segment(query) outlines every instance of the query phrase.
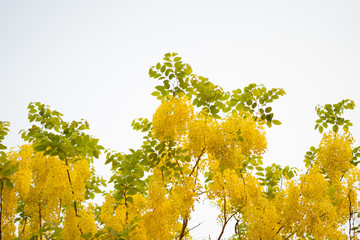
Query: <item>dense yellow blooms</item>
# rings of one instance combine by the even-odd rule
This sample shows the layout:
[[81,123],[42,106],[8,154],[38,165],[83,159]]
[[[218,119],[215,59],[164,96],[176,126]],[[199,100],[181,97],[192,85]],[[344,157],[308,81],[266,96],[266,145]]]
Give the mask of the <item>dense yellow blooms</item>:
[[24,197],[29,193],[30,189],[30,184],[32,180],[31,161],[32,163],[32,147],[29,145],[24,145],[20,147],[20,152],[11,150],[7,155],[8,159],[13,162],[18,162],[19,164],[19,169],[16,173],[16,175],[12,177],[12,181],[13,181],[15,186],[16,192],[18,192],[21,197]]
[[147,205],[148,209],[143,218],[144,224],[148,238],[149,239],[153,239],[166,240],[171,238],[175,226],[177,221],[178,215],[172,211],[172,207],[171,203],[167,197],[167,190],[164,185],[166,184],[162,179],[160,172],[155,172],[152,176],[150,180],[148,188],[149,190],[149,199]]
[[249,204],[245,211],[243,215],[244,220],[249,227],[246,233],[246,239],[252,240],[263,239],[275,240],[276,239],[282,239],[278,232],[281,226],[279,226],[279,217],[275,207],[272,202],[262,196],[261,198],[251,204]]
[[195,183],[193,178],[186,178],[188,179],[184,179],[184,183],[176,184],[172,190],[169,199],[171,203],[173,210],[173,212],[178,212],[182,219],[188,219],[190,218],[190,214],[193,209],[194,202],[196,198]]
[[153,134],[157,139],[162,140],[168,139],[175,140],[180,140],[182,136],[185,132],[187,128],[188,123],[193,117],[193,107],[190,101],[185,95],[180,98],[176,98],[172,96],[168,96],[167,98],[163,99],[162,103],[155,112],[153,116]]
[[132,196],[134,202],[127,202],[126,206],[124,200],[119,203],[108,193],[105,198],[105,202],[101,205],[101,219],[104,223],[105,228],[101,230],[105,232],[103,236],[107,239],[118,239],[111,233],[114,231],[119,233],[126,230],[131,223],[133,228],[130,232],[130,238],[132,239],[147,240],[146,232],[143,219],[142,218],[146,210],[146,199],[141,194],[137,194]]
[[343,174],[348,171],[351,165],[350,162],[352,159],[352,151],[351,146],[353,142],[353,138],[349,132],[342,134],[330,132],[326,134],[325,133],[322,139],[319,147],[320,149],[318,153],[318,159],[319,163],[329,176],[331,180],[335,181],[336,179],[340,179]]
[[196,115],[196,116],[193,121],[189,122],[188,144],[187,148],[189,149],[189,153],[197,159],[206,148],[206,139],[208,138],[208,134],[210,130],[210,126],[213,121],[213,120],[207,113],[201,112]]
[[315,166],[311,170],[310,168],[309,174],[303,175],[301,178],[301,204],[304,209],[305,207],[304,221],[303,225],[304,227],[303,231],[310,233],[317,239],[327,237],[337,232],[337,219],[338,221],[336,209],[328,195],[329,183],[325,178],[320,172],[319,168]]
[[[262,155],[266,151],[267,145],[264,128],[250,116],[242,116],[238,113],[234,113],[226,118],[226,119],[222,124],[223,131],[224,131],[227,142],[233,141],[236,147],[240,149],[242,155],[246,156],[255,155]],[[240,141],[239,137],[243,138]]]
[[[190,239],[188,225],[195,203],[203,192],[221,210],[218,219],[224,230],[231,219],[236,218],[240,225],[235,226],[239,239],[269,240],[292,239],[346,239],[351,224],[360,210],[360,170],[351,163],[353,138],[348,131],[342,134],[331,132],[323,135],[315,161],[305,174],[298,175],[292,180],[287,180],[284,171],[271,172],[268,168],[257,177],[249,169],[242,166],[243,161],[262,156],[268,147],[264,127],[250,114],[234,111],[223,118],[215,118],[205,111],[195,113],[190,99],[185,96],[167,96],[153,115],[152,136],[158,140],[151,143],[162,141],[164,147],[150,154],[158,154],[159,162],[148,171],[147,188],[139,187],[140,193],[129,196],[127,191],[120,191],[123,195],[119,201],[116,191],[106,195],[99,213],[94,206],[85,202],[86,183],[92,175],[88,159],[79,156],[63,159],[34,152],[31,145],[22,146],[19,151],[10,151],[6,158],[13,163],[19,163],[19,169],[11,178],[14,184],[14,189],[3,185],[1,194],[2,206],[1,211],[2,235],[3,239],[52,239],[43,228],[50,223],[63,229],[60,238],[67,240],[79,240],[84,239],[81,235],[91,234],[91,239],[104,239],[115,240],[127,235],[127,239],[148,240],[162,240],[177,239],[181,236],[185,239]],[[14,222],[20,202],[22,208],[21,213],[25,216],[16,225]],[[199,175],[206,171],[207,180],[204,185]],[[275,194],[269,197],[269,191],[277,182]],[[96,226],[95,213],[100,220]],[[262,168],[255,168],[260,172]]]
[[217,120],[210,117],[205,113],[201,112],[197,116],[193,122],[189,123],[188,146],[190,154],[197,158],[205,149],[210,161],[218,161],[222,167],[239,168],[244,158],[254,155],[258,156],[263,154],[267,147],[265,132],[262,125],[259,125],[254,119],[249,116],[243,116],[237,113],[230,115],[224,119]]
[[321,201],[327,198],[327,190],[329,186],[329,184],[326,180],[324,176],[318,171],[320,171],[318,167],[314,165],[314,167],[310,169],[309,174],[305,174],[301,176],[300,181],[301,179],[301,193],[304,197],[314,201]]
[[[31,145],[24,145],[17,151],[10,151],[8,154],[8,160],[19,163],[19,170],[11,177],[15,187],[11,191],[11,195],[6,193],[3,197],[4,199],[4,212],[9,219],[10,215],[14,220],[18,204],[19,199],[24,203],[23,213],[27,218],[21,220],[17,229],[17,234],[23,239],[29,239],[33,236],[39,236],[39,230],[43,228],[46,223],[58,224],[64,224],[65,239],[76,239],[75,232],[78,239],[82,239],[79,234],[81,227],[83,231],[95,233],[96,229],[95,222],[92,211],[86,210],[79,203],[85,200],[85,185],[91,174],[88,161],[84,158],[80,157],[63,161],[56,157],[49,156],[45,156],[40,152],[35,154]],[[16,234],[16,228],[14,224],[6,226],[7,231],[11,229],[12,234]],[[65,221],[61,221],[63,214],[61,209],[66,206]],[[73,205],[76,200],[78,212],[78,217],[76,217],[75,209]],[[77,230],[73,230],[74,226],[76,226]],[[2,218],[5,219],[3,214]]]
[[118,232],[123,231],[127,225],[128,224],[126,218],[126,209],[125,205],[121,204],[117,206],[114,198],[112,198],[110,194],[107,194],[105,198],[105,202],[103,204],[101,208],[101,218],[107,227],[109,227]]
[[9,189],[9,188],[5,186],[2,190],[2,210],[1,208],[2,214],[2,220],[1,218],[2,223],[3,239],[13,239],[15,236],[15,225],[13,221],[15,217],[17,208],[17,198],[14,189]]
[[282,226],[281,233],[288,233],[288,235],[294,232],[300,231],[302,226],[302,222],[304,217],[304,210],[307,210],[301,205],[300,201],[301,195],[299,185],[298,186],[294,180],[285,183],[285,188],[275,197],[274,202],[278,212],[280,219],[280,225]]
[[75,210],[72,206],[66,207],[64,226],[63,234],[65,240],[81,240],[85,238],[81,237],[82,234],[87,234],[92,233],[90,234],[94,235],[97,229],[96,228],[95,219],[93,215],[93,207],[91,204],[86,208],[81,206],[79,210],[78,208],[78,214],[80,217],[76,216],[76,214]]
[[302,237],[305,233],[309,234],[316,239],[344,239],[346,238],[340,227],[344,223],[342,217],[338,214],[340,205],[335,204],[330,194],[331,185],[320,172],[319,166],[314,165],[307,174],[302,174],[300,177],[300,182],[298,183],[294,180],[285,184],[286,187],[276,196],[273,202],[276,206],[279,218],[278,221],[280,227],[279,232],[284,236]]
[[97,229],[93,212],[94,210],[94,206],[91,204],[90,204],[86,207],[82,206],[79,210],[79,216],[81,216],[77,218],[79,230],[80,228],[82,233],[83,231],[83,234],[87,234],[91,233],[93,235],[96,233]]
[[70,186],[70,181],[68,181],[69,185],[68,186],[74,193],[73,200],[78,201],[84,201],[85,199],[85,190],[86,180],[88,180],[91,175],[88,160],[87,160],[83,158],[78,158],[73,163],[68,165],[67,168],[70,174],[71,184]]
[[69,206],[66,210],[65,216],[64,227],[63,233],[66,240],[70,240],[73,239],[75,240],[79,239],[81,234],[78,225],[78,223],[76,215],[74,208],[70,207]]
[[[165,187],[165,183],[158,171],[154,171],[156,172],[151,176],[149,184],[149,195],[147,199],[138,194],[132,196],[133,202],[127,202],[126,206],[123,201],[117,204],[110,194],[106,195],[105,200],[101,208],[101,218],[105,225],[117,232],[121,232],[125,230],[128,225],[133,222],[135,228],[130,233],[133,239],[171,239],[177,236],[181,227],[177,222],[179,217],[190,218],[190,213],[194,200],[193,184],[176,185],[169,196],[168,191]],[[115,239],[107,229],[104,229],[106,239]]]
[[236,145],[234,139],[229,140],[225,134],[229,134],[222,127],[221,122],[213,120],[215,121],[210,122],[209,126],[209,130],[206,136],[206,149],[209,156],[209,160],[217,161],[222,166],[229,167],[234,166],[238,166],[238,160],[241,156],[241,150]]
[[247,193],[246,186],[244,180],[240,177],[238,175],[235,171],[227,168],[224,172],[217,172],[214,176],[214,182],[211,184],[209,184],[209,188],[208,195],[209,199],[213,199],[216,201],[216,205],[221,209],[225,206],[223,206],[224,199],[227,200],[228,207],[233,208],[239,211],[247,204]]

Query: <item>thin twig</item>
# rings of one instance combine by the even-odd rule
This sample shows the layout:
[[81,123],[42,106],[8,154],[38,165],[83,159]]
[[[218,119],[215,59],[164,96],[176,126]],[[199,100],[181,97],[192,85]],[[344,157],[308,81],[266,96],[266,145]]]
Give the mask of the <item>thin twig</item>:
[[193,174],[198,164],[201,159],[201,158],[205,151],[205,149],[204,147],[196,162],[190,174],[189,173],[189,177]]
[[189,232],[194,229],[200,226],[204,221],[200,223],[193,227],[189,229],[185,232],[184,236]]

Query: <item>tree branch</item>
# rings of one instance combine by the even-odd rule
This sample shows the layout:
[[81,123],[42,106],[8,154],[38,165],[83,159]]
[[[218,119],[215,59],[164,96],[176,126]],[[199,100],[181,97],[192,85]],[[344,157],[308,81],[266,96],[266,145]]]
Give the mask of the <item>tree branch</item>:
[[183,223],[181,232],[179,236],[179,240],[182,240],[184,236],[185,236],[187,232],[185,232],[188,222],[188,218],[184,219],[183,218]]
[[189,173],[189,177],[193,174],[198,164],[201,159],[201,158],[205,151],[205,149],[204,147],[196,162],[190,174]]
[[200,223],[193,227],[189,229],[185,232],[184,236],[189,232],[194,229],[200,226],[203,222]]

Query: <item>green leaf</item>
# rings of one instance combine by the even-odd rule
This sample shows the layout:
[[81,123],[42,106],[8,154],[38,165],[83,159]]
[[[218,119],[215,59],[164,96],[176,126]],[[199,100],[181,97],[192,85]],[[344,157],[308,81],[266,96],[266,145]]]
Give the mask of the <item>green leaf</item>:
[[337,125],[335,125],[333,126],[333,130],[336,134],[338,132],[339,128],[339,126]]
[[272,109],[271,107],[267,107],[265,110],[266,113],[270,113]]
[[93,156],[97,159],[99,158],[99,154],[98,151],[94,150],[93,152]]
[[166,91],[164,87],[162,86],[156,86],[155,88],[161,92],[165,92]]
[[81,236],[82,238],[87,239],[92,237],[92,233],[90,232],[86,234],[82,234]]
[[154,96],[159,96],[160,94],[160,92],[159,91],[155,91],[150,94]]
[[44,145],[37,144],[36,146],[35,144],[34,150],[38,152],[39,151],[45,151],[48,146],[47,144],[42,144]]
[[131,197],[127,197],[127,201],[130,201],[128,202],[133,203],[133,198]]
[[259,166],[257,166],[256,169],[258,171],[263,171],[264,170],[263,167]]
[[278,120],[274,120],[271,122],[275,125],[281,125],[281,122]]
[[8,178],[5,182],[6,183],[6,187],[10,189],[11,189],[15,186],[14,185]]
[[254,168],[254,167],[250,165],[246,167],[250,170],[253,170]]

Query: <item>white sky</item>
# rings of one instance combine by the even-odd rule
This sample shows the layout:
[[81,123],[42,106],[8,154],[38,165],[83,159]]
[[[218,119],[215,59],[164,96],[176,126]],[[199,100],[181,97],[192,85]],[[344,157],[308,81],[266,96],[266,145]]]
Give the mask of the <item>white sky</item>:
[[[265,156],[265,164],[274,163],[302,167],[303,156],[310,146],[319,144],[320,136],[313,128],[316,117],[314,107],[318,104],[335,103],[343,99],[350,98],[360,105],[359,89],[360,85],[360,1],[164,1],[26,1],[0,0],[0,120],[11,121],[11,131],[4,143],[10,147],[22,144],[18,131],[30,126],[27,120],[27,106],[30,101],[41,101],[64,114],[66,120],[77,120],[84,118],[90,122],[91,134],[100,139],[102,146],[123,152],[140,146],[142,135],[133,131],[130,125],[132,120],[139,117],[150,117],[159,103],[150,95],[157,82],[148,77],[148,69],[159,61],[166,52],[176,52],[193,67],[194,73],[206,77],[226,90],[242,88],[252,82],[263,84],[269,88],[277,87],[286,89],[287,95],[279,99],[273,106],[275,118],[282,121],[283,125],[275,127],[267,132],[269,149]],[[203,206],[189,226],[206,221],[192,233],[197,238],[211,236],[214,240],[221,230],[214,227],[215,219],[210,208]],[[360,139],[360,110],[358,108],[346,115],[356,125],[351,129],[355,138]],[[102,158],[96,164],[98,174],[108,178],[109,174]],[[229,226],[226,236],[233,234],[233,226]]]

